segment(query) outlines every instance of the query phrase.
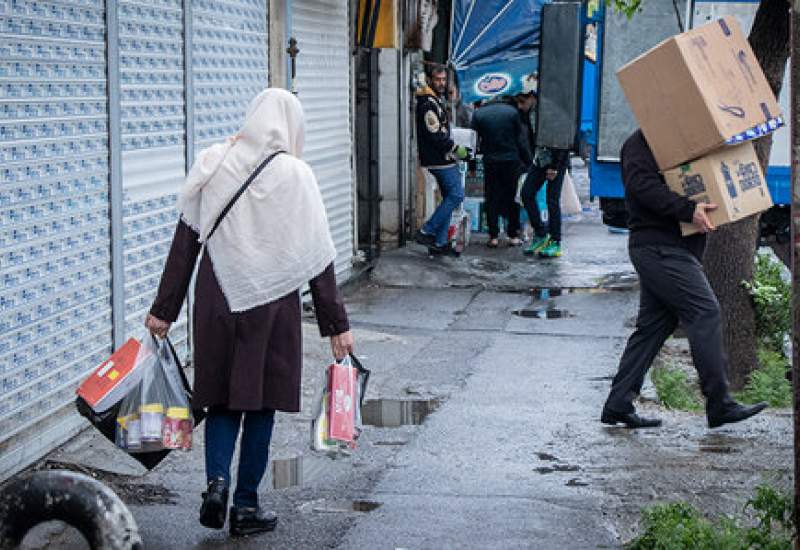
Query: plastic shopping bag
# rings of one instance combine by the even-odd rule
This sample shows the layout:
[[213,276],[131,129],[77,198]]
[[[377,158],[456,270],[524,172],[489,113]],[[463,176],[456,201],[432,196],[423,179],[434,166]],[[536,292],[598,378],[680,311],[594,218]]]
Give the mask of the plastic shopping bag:
[[142,346],[151,346],[156,360],[144,372],[140,383],[121,402],[117,416],[117,427],[115,441],[118,446],[130,453],[148,453],[157,451],[177,449],[191,450],[191,436],[194,424],[186,392],[183,387],[177,364],[171,349],[166,342],[159,343],[153,338],[146,338]]
[[562,191],[560,199],[560,204],[562,215],[567,216],[579,216],[582,212],[582,207],[573,181],[568,170],[564,176]]
[[318,392],[311,424],[311,446],[312,450],[335,453],[347,447],[354,448],[362,431],[362,420],[361,411],[370,371],[364,368],[356,357],[352,355],[341,362],[332,364],[326,369],[322,386]]

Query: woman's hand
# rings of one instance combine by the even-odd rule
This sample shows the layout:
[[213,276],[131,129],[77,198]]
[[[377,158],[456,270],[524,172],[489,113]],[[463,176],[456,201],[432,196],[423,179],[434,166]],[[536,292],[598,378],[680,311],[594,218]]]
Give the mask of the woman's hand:
[[165,339],[172,323],[161,320],[150,314],[148,314],[144,323],[146,328],[155,336]]
[[331,337],[331,346],[334,357],[337,361],[341,361],[350,354],[353,353],[354,347],[354,340],[351,331],[348,331]]

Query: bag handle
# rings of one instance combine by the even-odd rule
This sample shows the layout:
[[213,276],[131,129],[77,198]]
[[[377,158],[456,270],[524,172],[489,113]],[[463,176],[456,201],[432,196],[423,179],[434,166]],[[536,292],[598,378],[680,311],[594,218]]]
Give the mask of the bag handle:
[[205,240],[208,241],[217,229],[220,224],[229,211],[251,183],[274,158],[285,151],[280,150],[273,153],[264,160],[253,172],[230,200],[223,210],[222,210],[208,234]]
[[363,381],[361,385],[360,400],[359,404],[363,407],[367,384],[371,375],[371,371],[365,368],[357,357],[352,353],[349,356],[351,360],[352,364],[359,372],[363,377]]

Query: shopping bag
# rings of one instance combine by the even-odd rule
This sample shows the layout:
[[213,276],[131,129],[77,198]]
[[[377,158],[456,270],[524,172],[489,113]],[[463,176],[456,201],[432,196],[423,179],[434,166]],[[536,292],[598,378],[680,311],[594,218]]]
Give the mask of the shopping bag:
[[107,410],[131,391],[141,380],[143,373],[150,362],[155,360],[150,346],[142,346],[137,339],[131,338],[105,361],[95,369],[93,373],[83,381],[77,390],[77,394],[97,413]]
[[568,170],[564,176],[560,200],[560,204],[562,215],[567,216],[579,216],[582,212],[582,207],[573,181]]
[[[110,441],[116,444],[117,434],[117,420],[120,415],[123,399],[118,401],[108,409],[99,413],[93,410],[91,406],[79,395],[76,399],[76,407],[79,413],[90,421],[94,427]],[[171,342],[168,338],[159,344],[149,336],[145,340],[149,340],[160,352],[161,357],[169,357],[176,367],[173,376],[177,376],[182,393],[186,396],[188,403],[192,402],[192,394],[190,385],[181,365],[176,352]],[[159,464],[170,452],[170,447],[161,450],[146,452],[138,452],[130,455],[146,467],[149,471]],[[205,417],[205,412],[201,409],[191,408],[194,427],[198,426]],[[141,385],[136,385],[133,391],[138,391]]]
[[[354,448],[357,440],[362,432],[362,420],[361,411],[370,373],[355,356],[351,355],[343,361],[329,366],[325,371],[322,384],[317,394],[311,422],[311,448],[316,451],[335,453],[347,447]],[[339,394],[339,411],[337,411],[335,384],[343,385],[346,391]],[[349,396],[350,406],[346,406],[345,395]],[[334,382],[334,373],[339,381]]]
[[355,410],[357,406],[355,385],[357,381],[357,371],[352,365],[348,357],[329,366],[329,399],[328,422],[330,439],[350,443],[354,441],[355,427]]
[[144,346],[155,346],[151,351],[157,360],[145,371],[138,387],[122,400],[117,417],[117,428],[115,440],[118,447],[130,453],[151,452],[169,449],[190,450],[193,425],[193,418],[189,409],[190,405],[177,373],[178,368],[170,350],[166,344],[159,345],[154,338],[147,340]]

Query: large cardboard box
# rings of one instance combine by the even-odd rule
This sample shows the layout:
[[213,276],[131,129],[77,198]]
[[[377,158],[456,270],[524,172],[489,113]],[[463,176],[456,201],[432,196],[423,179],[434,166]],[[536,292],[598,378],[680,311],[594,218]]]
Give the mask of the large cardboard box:
[[679,35],[673,36],[619,69],[617,75],[634,114],[661,169],[668,169],[710,152],[728,143],[750,139],[777,129],[782,123],[781,110],[752,51],[735,18],[725,17]]
[[[772,200],[752,143],[748,142],[743,144],[725,147],[699,159],[662,173],[670,189],[699,202],[716,204],[718,209],[708,214],[711,222],[717,226],[736,221],[766,210],[772,206]],[[682,234],[686,236],[698,232],[693,224],[681,223]]]

